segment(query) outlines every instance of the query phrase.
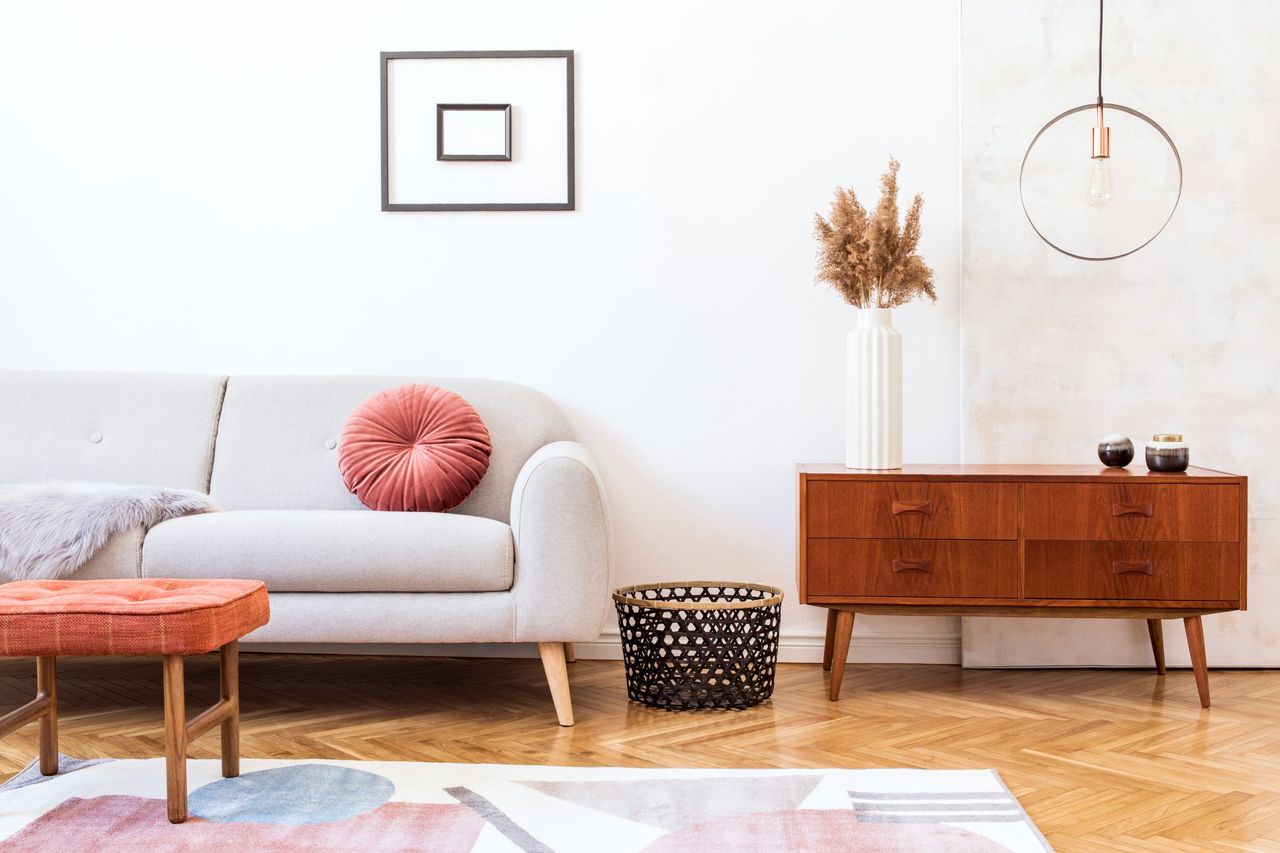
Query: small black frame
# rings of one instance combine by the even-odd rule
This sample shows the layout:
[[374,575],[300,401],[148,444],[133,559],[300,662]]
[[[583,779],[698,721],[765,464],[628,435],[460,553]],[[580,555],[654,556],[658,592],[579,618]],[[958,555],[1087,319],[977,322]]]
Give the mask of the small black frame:
[[[537,50],[532,51],[385,51],[380,53],[381,103],[381,210],[386,211],[504,211],[575,210],[575,128],[574,105],[574,50]],[[565,202],[529,203],[390,203],[388,63],[398,59],[490,59],[494,58],[563,58],[566,62],[567,171],[567,193]],[[510,116],[508,112],[508,134],[510,131]]]
[[[436,131],[436,160],[441,161],[511,161],[511,104],[462,104],[454,103],[452,104],[437,104]],[[445,113],[452,111],[493,112],[504,112],[505,138],[503,154],[444,154],[444,129]]]

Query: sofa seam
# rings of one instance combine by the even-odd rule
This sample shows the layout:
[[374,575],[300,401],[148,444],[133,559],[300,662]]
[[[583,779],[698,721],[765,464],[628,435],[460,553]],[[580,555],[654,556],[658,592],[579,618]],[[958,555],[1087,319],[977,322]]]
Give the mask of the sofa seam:
[[[518,595],[515,590],[518,582],[518,569],[515,552],[517,551],[522,530],[513,535],[513,570],[512,591],[513,597],[511,615],[511,632],[512,642],[516,642],[516,638],[519,632],[519,621],[517,613],[519,608]],[[539,469],[552,460],[545,459],[540,462],[529,472],[529,476],[525,480],[525,487],[520,494],[519,517],[523,519],[527,486]]]
[[220,428],[221,413],[223,412],[230,376],[222,376],[219,385],[219,393],[212,420],[208,447],[206,455],[207,470],[204,491],[206,495],[210,494],[217,449],[217,441]]
[[149,528],[143,527],[139,536],[135,549],[135,579],[142,579],[143,548],[146,537],[149,532]]
[[[508,587],[508,591],[513,590],[515,585],[515,548],[514,535],[510,535],[507,540],[507,549],[508,555],[507,564],[511,567],[512,575],[511,581]],[[508,524],[508,529],[510,532],[510,527]]]

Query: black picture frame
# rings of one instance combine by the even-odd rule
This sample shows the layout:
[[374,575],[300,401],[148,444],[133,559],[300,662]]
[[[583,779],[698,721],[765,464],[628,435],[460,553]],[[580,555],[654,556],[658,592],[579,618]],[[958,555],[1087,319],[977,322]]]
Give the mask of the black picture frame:
[[[575,209],[575,139],[574,94],[574,50],[536,50],[532,51],[384,51],[380,53],[381,177],[381,209],[386,212],[405,211],[558,211]],[[560,58],[566,61],[567,179],[567,193],[565,202],[505,203],[390,203],[390,192],[388,70],[390,62],[403,59],[492,59],[498,58]]]
[[[512,161],[511,139],[511,126],[512,112],[510,104],[467,104],[457,103],[445,104],[437,103],[436,141],[436,161]],[[504,152],[500,154],[445,154],[444,149],[444,127],[446,112],[504,112]]]

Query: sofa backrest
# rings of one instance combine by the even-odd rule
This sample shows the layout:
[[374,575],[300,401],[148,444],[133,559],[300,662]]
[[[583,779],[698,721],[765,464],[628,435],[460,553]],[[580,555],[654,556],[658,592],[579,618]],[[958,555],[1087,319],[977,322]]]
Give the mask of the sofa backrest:
[[0,483],[105,482],[166,486],[208,491],[215,433],[226,377],[216,376],[133,373],[0,370]]
[[475,490],[455,512],[509,522],[511,494],[520,469],[533,453],[549,442],[570,438],[567,423],[557,406],[547,396],[524,386],[494,380],[388,376],[243,376],[229,378],[218,429],[210,492],[224,509],[365,509],[345,487],[338,469],[337,443],[347,418],[364,399],[383,389],[410,382],[433,384],[457,392],[476,408],[491,433],[493,448],[489,469]]

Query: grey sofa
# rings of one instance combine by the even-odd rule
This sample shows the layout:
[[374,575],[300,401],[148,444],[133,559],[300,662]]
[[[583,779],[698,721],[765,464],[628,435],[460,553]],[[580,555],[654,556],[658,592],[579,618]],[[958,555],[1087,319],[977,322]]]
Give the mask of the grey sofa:
[[[180,518],[116,536],[74,578],[252,578],[267,582],[272,619],[245,642],[353,644],[446,643],[538,643],[561,725],[572,725],[564,644],[596,639],[607,613],[610,569],[610,525],[604,491],[590,454],[570,437],[562,412],[545,396],[521,385],[478,379],[348,376],[217,376],[0,370],[0,483],[88,481],[163,485],[209,492],[224,512]],[[345,489],[337,467],[337,442],[347,416],[366,396],[403,382],[427,382],[458,392],[477,409],[492,434],[493,451],[489,470],[467,501],[449,513],[370,512]]]

